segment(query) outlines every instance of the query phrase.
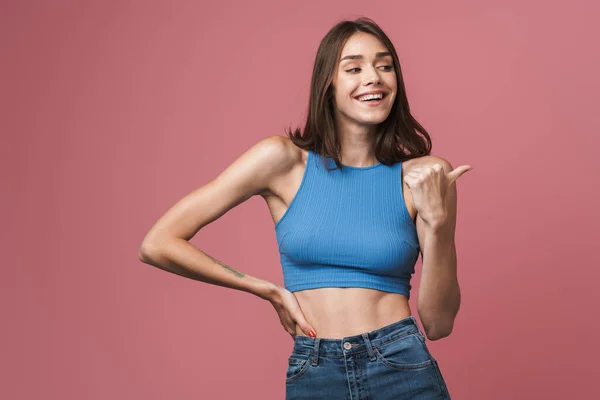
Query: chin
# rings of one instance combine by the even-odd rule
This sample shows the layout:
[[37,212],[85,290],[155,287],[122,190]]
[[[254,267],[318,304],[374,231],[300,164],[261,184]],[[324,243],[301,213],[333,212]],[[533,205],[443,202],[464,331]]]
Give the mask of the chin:
[[366,112],[362,111],[352,113],[350,112],[346,113],[342,111],[340,116],[345,120],[351,123],[370,126],[374,125],[378,125],[382,123],[389,117],[391,110],[380,110],[377,112]]
[[389,112],[385,114],[377,116],[373,116],[366,118],[358,118],[355,120],[362,124],[371,125],[377,125],[382,123],[388,118],[389,114]]

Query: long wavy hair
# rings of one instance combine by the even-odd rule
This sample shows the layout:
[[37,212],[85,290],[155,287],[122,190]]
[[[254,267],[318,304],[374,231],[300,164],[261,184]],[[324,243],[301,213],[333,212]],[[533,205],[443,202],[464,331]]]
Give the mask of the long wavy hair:
[[[291,141],[299,147],[333,159],[338,169],[343,167],[340,160],[341,142],[336,132],[335,125],[332,82],[343,47],[352,34],[363,31],[377,37],[392,55],[397,83],[397,94],[388,117],[377,126],[374,149],[377,160],[382,164],[391,165],[397,162],[427,155],[431,153],[431,139],[428,133],[411,114],[397,53],[390,39],[374,21],[364,16],[353,21],[346,20],[338,23],[327,33],[320,43],[313,68],[306,124],[302,132],[298,127],[293,132],[290,126],[286,132]],[[324,166],[328,164],[323,160]]]

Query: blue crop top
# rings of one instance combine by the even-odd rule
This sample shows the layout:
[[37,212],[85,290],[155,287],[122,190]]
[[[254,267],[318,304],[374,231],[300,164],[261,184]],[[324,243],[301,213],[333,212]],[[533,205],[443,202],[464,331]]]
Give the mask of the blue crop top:
[[[292,292],[307,289],[327,287],[359,287],[403,294],[409,297],[411,287],[410,282],[420,250],[416,228],[406,208],[403,196],[401,162],[389,166],[380,163],[366,167],[344,166],[343,170],[335,169],[327,171],[319,155],[309,150],[305,171],[299,188],[285,213],[275,225],[276,236],[279,249],[285,288]],[[334,159],[326,157],[330,169],[336,167]]]

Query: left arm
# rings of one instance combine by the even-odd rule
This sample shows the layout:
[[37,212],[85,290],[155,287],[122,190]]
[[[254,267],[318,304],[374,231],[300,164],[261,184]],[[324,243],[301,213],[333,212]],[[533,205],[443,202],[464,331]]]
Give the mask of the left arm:
[[416,226],[422,257],[422,272],[417,303],[417,310],[428,338],[432,340],[438,340],[450,335],[460,306],[461,297],[457,274],[457,260],[454,236],[456,223],[457,195],[455,180],[466,171],[471,170],[471,166],[461,166],[454,171],[450,163],[441,157],[428,156],[423,168],[416,168],[415,173],[406,181],[411,183],[411,192],[418,212]]

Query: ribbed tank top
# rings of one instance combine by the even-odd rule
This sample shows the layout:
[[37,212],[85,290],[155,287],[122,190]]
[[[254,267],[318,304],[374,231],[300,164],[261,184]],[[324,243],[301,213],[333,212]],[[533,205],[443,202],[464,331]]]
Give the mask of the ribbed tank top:
[[[276,236],[279,249],[285,288],[292,292],[307,289],[327,287],[354,287],[375,289],[410,296],[410,282],[420,249],[416,229],[405,205],[402,187],[402,161],[389,166],[380,163],[366,167],[343,166],[343,170],[335,169],[327,171],[319,155],[309,150],[305,171],[300,185],[285,213],[275,225]],[[336,167],[334,159],[325,157],[330,169]]]

